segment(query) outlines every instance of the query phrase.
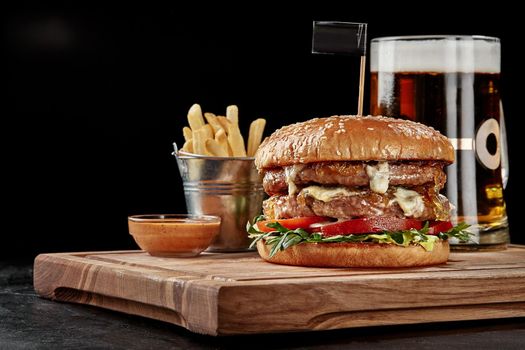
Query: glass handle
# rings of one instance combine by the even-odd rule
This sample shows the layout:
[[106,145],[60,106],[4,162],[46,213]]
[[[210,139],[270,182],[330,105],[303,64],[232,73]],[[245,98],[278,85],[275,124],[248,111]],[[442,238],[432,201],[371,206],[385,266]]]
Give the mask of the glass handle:
[[507,138],[506,127],[503,109],[502,101],[500,99],[500,124],[501,156],[501,173],[503,188],[506,188],[509,176],[509,168],[508,149]]

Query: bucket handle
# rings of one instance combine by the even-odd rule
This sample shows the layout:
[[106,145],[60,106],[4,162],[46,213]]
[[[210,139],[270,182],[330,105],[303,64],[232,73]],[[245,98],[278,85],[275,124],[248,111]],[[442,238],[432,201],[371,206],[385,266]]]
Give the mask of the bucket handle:
[[184,178],[188,171],[186,163],[180,160],[178,156],[178,152],[179,150],[177,145],[175,141],[173,144],[174,152],[173,150],[172,155],[176,158],[177,162],[180,172],[182,178]]

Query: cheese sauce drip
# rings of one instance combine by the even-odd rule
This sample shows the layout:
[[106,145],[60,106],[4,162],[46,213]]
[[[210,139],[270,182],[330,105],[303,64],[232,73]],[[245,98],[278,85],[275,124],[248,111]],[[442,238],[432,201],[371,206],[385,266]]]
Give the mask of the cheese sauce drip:
[[401,187],[397,187],[394,195],[396,201],[403,211],[405,216],[417,218],[421,216],[425,208],[423,200],[420,194],[415,191],[405,189]]
[[301,171],[304,167],[304,165],[294,165],[290,166],[284,167],[285,178],[286,182],[288,185],[288,191],[289,195],[294,195],[297,191],[297,187],[294,181],[297,175],[297,173]]
[[366,165],[366,172],[369,178],[370,189],[374,192],[382,194],[386,193],[388,189],[389,185],[389,167],[388,162],[380,162],[374,166],[370,165]]
[[302,189],[301,194],[312,197],[317,200],[324,202],[329,202],[339,197],[348,196],[352,196],[357,195],[360,193],[355,191],[351,191],[344,187],[333,187],[313,186],[309,186]]

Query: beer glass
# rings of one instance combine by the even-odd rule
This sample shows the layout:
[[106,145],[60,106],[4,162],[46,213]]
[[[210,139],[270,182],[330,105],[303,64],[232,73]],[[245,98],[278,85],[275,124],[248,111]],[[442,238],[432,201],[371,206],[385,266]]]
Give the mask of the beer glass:
[[455,208],[452,217],[453,223],[464,222],[472,226],[468,229],[473,233],[473,241],[478,244],[459,245],[457,241],[453,243],[455,249],[483,249],[504,248],[509,240],[507,217],[503,195],[501,146],[503,142],[500,130],[502,112],[500,105],[500,42],[498,38],[481,36],[408,36],[375,38],[371,42],[371,114],[403,118],[420,122],[432,126],[450,139],[456,151],[456,161],[446,168],[447,182],[444,193]]

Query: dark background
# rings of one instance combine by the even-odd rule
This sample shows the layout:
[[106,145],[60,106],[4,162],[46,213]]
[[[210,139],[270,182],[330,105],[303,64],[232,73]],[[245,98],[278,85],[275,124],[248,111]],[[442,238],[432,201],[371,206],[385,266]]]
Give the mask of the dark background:
[[347,3],[345,8],[326,3],[287,9],[267,2],[250,2],[250,7],[209,6],[203,3],[183,7],[172,1],[168,6],[146,2],[136,5],[115,5],[75,2],[47,5],[18,2],[18,7],[2,10],[3,82],[6,89],[1,107],[3,143],[4,202],[7,209],[1,231],[6,256],[31,257],[39,252],[120,249],[136,248],[127,231],[127,215],[142,213],[185,212],[181,182],[172,152],[172,141],[181,142],[188,108],[194,103],[200,103],[205,111],[223,114],[228,104],[238,104],[243,133],[253,118],[264,117],[268,120],[267,130],[313,117],[356,112],[359,58],[310,55],[312,19],[369,22],[369,38],[388,35],[431,34],[480,34],[500,37],[502,41],[502,90],[509,140],[511,175],[506,194],[513,243],[525,243],[525,235],[520,230],[520,198],[523,194],[520,176],[520,114],[522,71],[520,22],[513,17],[520,11],[500,7],[459,10],[451,3],[419,3],[414,7],[398,1],[389,5]]

